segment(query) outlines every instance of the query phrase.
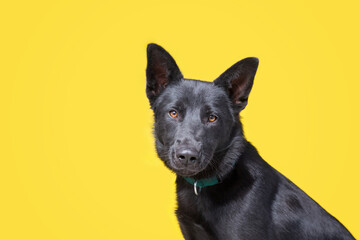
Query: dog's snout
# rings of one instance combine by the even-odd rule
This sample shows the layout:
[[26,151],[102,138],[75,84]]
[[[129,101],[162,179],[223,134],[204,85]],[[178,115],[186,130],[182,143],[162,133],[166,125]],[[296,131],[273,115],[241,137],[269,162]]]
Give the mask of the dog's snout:
[[179,148],[181,149],[177,149],[176,154],[177,159],[182,162],[185,163],[194,162],[198,160],[199,158],[199,152],[195,150],[197,149],[191,148]]

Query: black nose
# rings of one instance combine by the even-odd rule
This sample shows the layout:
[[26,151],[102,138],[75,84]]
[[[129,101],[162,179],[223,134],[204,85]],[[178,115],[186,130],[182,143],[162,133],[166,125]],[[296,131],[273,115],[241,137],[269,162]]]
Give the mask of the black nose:
[[176,151],[176,156],[180,161],[185,163],[189,162],[193,162],[199,159],[199,152],[194,149],[188,148],[184,148],[182,149],[178,149],[180,150]]

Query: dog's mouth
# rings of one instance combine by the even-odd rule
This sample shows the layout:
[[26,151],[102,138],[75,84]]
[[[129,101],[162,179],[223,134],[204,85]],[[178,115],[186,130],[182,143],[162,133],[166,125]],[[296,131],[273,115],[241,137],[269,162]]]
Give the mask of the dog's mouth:
[[184,168],[180,168],[172,167],[172,170],[177,174],[184,177],[191,177],[196,175],[200,172],[202,171],[193,170],[195,169]]

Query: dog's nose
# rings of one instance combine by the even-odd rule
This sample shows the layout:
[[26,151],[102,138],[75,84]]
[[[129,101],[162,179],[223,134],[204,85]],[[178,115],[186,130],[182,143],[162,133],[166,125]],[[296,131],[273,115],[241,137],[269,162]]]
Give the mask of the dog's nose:
[[190,162],[194,162],[199,159],[199,152],[194,149],[188,148],[182,148],[184,149],[179,149],[176,153],[176,157],[182,162],[186,163]]

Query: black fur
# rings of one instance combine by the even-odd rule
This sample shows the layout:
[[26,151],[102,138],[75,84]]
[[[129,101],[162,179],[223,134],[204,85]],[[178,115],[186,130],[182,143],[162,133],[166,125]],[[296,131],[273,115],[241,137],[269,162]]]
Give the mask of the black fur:
[[[218,239],[228,240],[237,239],[255,240],[272,239],[315,239],[319,240],[354,239],[344,226],[322,208],[293,183],[266,163],[260,156],[255,148],[244,138],[239,112],[246,106],[258,64],[258,58],[246,58],[235,64],[213,82],[184,79],[173,58],[161,47],[155,44],[149,44],[147,50],[148,62],[147,71],[147,95],[154,113],[155,121],[154,131],[158,155],[168,168],[177,174],[177,194],[178,208],[176,212],[182,233],[187,240]],[[184,177],[190,177],[196,180],[217,177],[221,182],[215,185],[202,188],[198,197],[194,192],[194,186],[187,182]]]

